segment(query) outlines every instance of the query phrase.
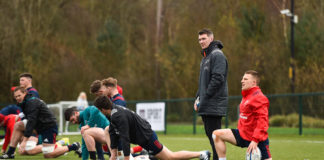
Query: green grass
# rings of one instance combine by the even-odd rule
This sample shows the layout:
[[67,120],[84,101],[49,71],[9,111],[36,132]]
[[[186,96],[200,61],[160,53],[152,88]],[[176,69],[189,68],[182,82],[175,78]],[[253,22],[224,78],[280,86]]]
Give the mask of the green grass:
[[[167,127],[167,134],[193,134],[193,127],[192,125],[182,124],[169,124]],[[299,133],[299,128],[290,128],[274,127],[270,127],[268,131],[269,134],[291,135],[298,135]],[[324,135],[324,128],[303,128],[302,131],[303,135]],[[203,125],[197,125],[196,128],[196,134],[205,134]],[[236,125],[235,127],[231,126],[228,127],[231,128],[236,128]],[[225,128],[223,125],[222,128]]]
[[[270,128],[269,132],[270,144],[270,149],[273,159],[278,160],[322,160],[324,156],[323,147],[324,149],[324,134],[322,134],[324,129],[305,129],[305,133],[309,132],[313,134],[305,134],[301,136],[298,135],[298,129],[294,128]],[[195,135],[192,134],[192,126],[191,128],[186,125],[176,125],[177,127],[173,125],[168,125],[168,132],[167,136],[162,133],[158,134],[159,139],[163,145],[167,146],[171,151],[188,150],[194,151],[207,150],[205,149],[211,150],[209,143],[204,133],[202,126],[197,126],[197,134]],[[244,159],[246,148],[242,148],[227,144],[227,158],[230,160]],[[33,160],[43,159],[42,155],[41,154],[34,156],[24,156],[16,155],[16,159],[20,159]],[[55,159],[64,159],[75,160],[80,159],[72,152],[64,156],[59,157]],[[81,135],[77,135],[75,136],[63,136],[65,137],[69,137],[71,143],[74,141],[81,141]],[[62,136],[59,136],[58,139],[62,138]],[[190,133],[184,134],[184,133],[188,132]]]

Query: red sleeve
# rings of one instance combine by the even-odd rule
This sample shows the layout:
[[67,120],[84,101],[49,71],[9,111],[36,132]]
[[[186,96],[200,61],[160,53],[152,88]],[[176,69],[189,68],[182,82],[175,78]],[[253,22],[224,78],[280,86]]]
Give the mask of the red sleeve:
[[10,142],[12,134],[14,129],[15,121],[15,116],[10,117],[7,121],[7,125],[6,125],[7,127],[5,136],[5,140],[2,148],[4,150],[6,150],[8,145]]
[[6,151],[8,144],[9,144],[12,133],[9,127],[7,127],[5,135],[5,139],[4,143],[2,147],[3,150]]
[[253,133],[252,140],[256,142],[258,142],[263,141],[267,139],[268,135],[267,131],[269,127],[268,116],[269,100],[263,95],[261,96],[256,97],[253,103],[253,104],[255,107],[254,113],[255,115],[256,127]]

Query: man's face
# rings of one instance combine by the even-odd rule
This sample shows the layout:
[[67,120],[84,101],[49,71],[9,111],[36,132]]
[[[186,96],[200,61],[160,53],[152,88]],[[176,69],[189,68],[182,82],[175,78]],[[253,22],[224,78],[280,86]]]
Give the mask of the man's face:
[[27,89],[27,88],[31,83],[31,79],[26,77],[21,77],[20,80],[20,86],[26,89]]
[[208,47],[213,40],[213,38],[211,35],[209,38],[207,34],[201,34],[203,35],[199,35],[198,40],[200,45],[202,49],[204,49],[208,48]]
[[14,97],[18,103],[19,103],[23,102],[24,98],[26,94],[27,93],[24,93],[19,90],[18,89],[15,93],[14,91]]
[[75,113],[71,116],[69,121],[73,123],[74,124],[79,124],[79,112],[73,112]]
[[101,96],[102,95],[110,96],[110,93],[111,87],[107,87],[103,85],[102,85],[99,91],[97,92],[100,92]]
[[[101,89],[101,88],[96,92],[94,93],[96,97],[98,97],[102,95],[103,95],[103,93]],[[101,87],[102,87],[102,86],[101,85]]]
[[244,75],[241,81],[242,85],[242,90],[247,90],[251,88],[256,86],[256,79],[250,74],[244,74]]
[[109,116],[110,113],[109,110],[104,109],[100,109],[100,110],[105,116]]

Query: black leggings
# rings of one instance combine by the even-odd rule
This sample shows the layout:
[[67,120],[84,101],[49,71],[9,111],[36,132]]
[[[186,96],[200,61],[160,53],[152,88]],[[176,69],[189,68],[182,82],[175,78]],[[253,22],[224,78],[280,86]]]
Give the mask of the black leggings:
[[203,115],[202,118],[204,124],[205,132],[210,142],[213,152],[213,160],[218,160],[218,156],[215,148],[214,143],[212,136],[213,131],[217,129],[221,129],[221,121],[222,117],[220,116],[211,116]]

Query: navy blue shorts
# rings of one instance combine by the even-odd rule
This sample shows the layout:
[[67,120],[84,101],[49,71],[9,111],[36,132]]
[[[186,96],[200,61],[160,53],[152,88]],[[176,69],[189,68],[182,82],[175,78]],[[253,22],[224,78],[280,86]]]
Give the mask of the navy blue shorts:
[[[258,143],[258,148],[260,149],[262,157],[262,160],[266,159],[271,158],[271,156],[269,148],[269,140],[268,138],[264,141],[262,141]],[[234,136],[236,140],[237,146],[239,146],[243,148],[248,147],[251,141],[244,140],[241,136],[240,137],[239,131],[238,129],[231,129]]]
[[144,145],[139,145],[149,152],[150,155],[155,155],[161,152],[163,148],[163,146],[158,140],[158,138],[155,132],[153,132],[153,134],[149,141]]
[[42,141],[43,143],[54,144],[56,143],[56,135],[58,134],[58,130],[57,126],[53,127],[52,127],[39,133],[40,136],[41,134]]

